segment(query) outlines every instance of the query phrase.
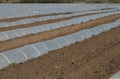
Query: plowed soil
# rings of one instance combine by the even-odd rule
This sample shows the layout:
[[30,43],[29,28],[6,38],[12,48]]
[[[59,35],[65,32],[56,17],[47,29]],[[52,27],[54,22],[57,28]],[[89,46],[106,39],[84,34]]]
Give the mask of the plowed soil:
[[120,14],[114,14],[116,15],[112,15],[104,17],[94,20],[89,21],[84,23],[79,24],[70,26],[68,27],[59,28],[57,29],[44,32],[43,32],[36,34],[31,34],[26,36],[20,37],[13,39],[1,42],[0,43],[0,52],[6,51],[12,49],[20,47],[25,45],[30,44],[37,42],[44,41],[50,39],[52,39],[56,37],[63,36],[69,34],[74,33],[83,29],[94,27],[95,27],[102,24],[113,22],[120,18]]
[[[11,22],[20,20],[25,19],[36,18],[46,16],[52,16],[64,14],[69,14],[79,12],[85,12],[83,11],[78,11],[74,12],[67,12],[59,13],[47,14],[43,14],[30,16],[18,17],[14,18],[10,18],[0,19],[0,22]],[[103,8],[101,9],[97,9],[89,10],[90,11],[104,10],[111,10],[115,8]],[[86,11],[86,10],[85,9],[85,11]],[[87,10],[87,11],[88,11],[88,10]]]
[[116,72],[118,72],[120,69],[120,31],[120,27],[113,29],[103,33],[97,36],[95,36],[82,42],[78,42],[67,47],[65,47],[61,49],[49,52],[49,53],[38,58],[30,60],[26,62],[18,64],[13,64],[8,67],[4,69],[0,70],[0,79],[107,79]]

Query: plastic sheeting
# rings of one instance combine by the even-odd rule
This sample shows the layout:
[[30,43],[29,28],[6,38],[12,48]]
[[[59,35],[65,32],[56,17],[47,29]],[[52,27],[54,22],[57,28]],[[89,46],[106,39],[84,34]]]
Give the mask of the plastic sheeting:
[[53,51],[51,50],[59,49],[61,45],[54,39],[52,40],[51,40],[43,42],[46,46],[48,49],[48,51]]
[[111,23],[100,25],[96,27],[88,29],[83,30],[76,33],[75,33],[61,37],[59,37],[46,41],[33,44],[28,45],[15,49],[11,50],[6,52],[0,53],[0,69],[1,69],[7,66],[12,63],[18,63],[23,62],[29,59],[35,58],[44,54],[48,53],[50,51],[62,48],[62,47],[69,46],[69,45],[78,41],[80,42],[91,37],[93,36],[91,35],[97,35],[103,32],[108,30],[109,29],[117,27],[120,25],[120,20],[118,20],[116,21]]
[[[3,4],[1,5],[0,6],[0,13],[1,11],[0,16],[0,18],[9,18],[18,17],[29,16],[41,14],[46,14],[55,13],[68,12],[72,12],[79,11],[83,12],[87,11],[88,12],[93,10],[94,9],[110,8],[116,8],[120,9],[119,8],[117,4],[115,5],[98,4],[33,4],[35,5],[27,4],[20,4],[22,5],[18,4],[13,5],[9,4]],[[101,11],[100,9],[99,11]],[[14,12],[15,11],[17,12]]]
[[8,35],[3,32],[1,32],[0,35],[0,41],[4,41],[8,39],[10,38],[7,36]]
[[29,59],[35,58],[39,56],[40,54],[41,53],[37,50],[39,49],[37,49],[32,45],[29,45],[25,46],[17,49],[20,51],[24,52],[24,53],[28,58]]
[[51,27],[47,26],[48,25],[43,25],[42,28],[47,31],[47,30],[51,30]]
[[77,41],[83,41],[85,39],[81,34],[77,33],[73,34],[72,33],[72,37]]
[[23,62],[27,60],[26,56],[21,52],[17,50],[11,50],[13,51],[8,51],[5,53],[4,53],[8,58],[11,63],[18,63]]
[[38,31],[41,32],[46,31],[41,27],[43,26],[41,26],[36,27],[40,30]]
[[66,41],[67,42],[70,44],[75,43],[77,41],[74,39],[75,38],[71,36],[73,35],[68,35],[63,37]]
[[36,50],[37,48],[40,53],[41,54],[47,53],[48,52],[48,48],[43,44],[45,43],[36,43],[32,45],[35,47],[36,47]]
[[27,34],[26,33],[25,31],[21,29],[16,29],[18,30],[15,30],[19,36],[23,36]]
[[27,28],[22,29],[27,33],[25,34],[29,34],[33,33],[33,29]]
[[10,62],[6,56],[4,54],[0,53],[0,69],[5,67],[9,65],[10,63]]
[[6,34],[7,34],[9,38],[14,38],[20,36],[14,31],[7,31]]
[[[18,25],[32,23],[38,21],[43,21],[53,19],[55,19],[67,17],[80,15],[88,13],[93,13],[91,12],[95,13],[102,12],[110,11],[114,11],[112,10],[100,10],[96,11],[88,11],[82,12],[78,13],[80,12],[75,13],[77,12],[70,14],[64,14],[53,16],[46,16],[37,18],[25,19],[13,22],[2,22],[0,23],[0,27],[8,27]],[[81,19],[82,20],[85,18]],[[115,8],[114,10],[116,10]],[[94,18],[93,16],[92,18]],[[71,20],[71,22],[72,22],[72,21]]]
[[32,31],[32,33],[38,33],[39,31],[38,26],[37,28],[35,27],[31,27]]
[[94,34],[92,35],[97,35],[102,32],[99,31],[99,28],[92,28],[91,31],[93,31]]
[[91,37],[91,35],[89,35],[89,33],[85,30],[81,30],[83,31],[77,32],[85,39],[87,39]]
[[120,70],[119,72],[113,75],[110,79],[120,79]]
[[[15,32],[14,34],[13,31],[10,31],[0,32],[1,37],[2,37],[4,38],[0,38],[0,41],[3,41],[17,37],[24,36],[27,34],[34,34],[40,32],[51,30],[58,28],[63,27],[69,26],[73,24],[76,24],[90,20],[91,20],[92,16],[93,17],[99,18],[104,16],[108,16],[108,14],[111,15],[111,14],[115,14],[116,12],[113,13],[114,12],[109,13],[105,13],[93,15],[86,16],[80,17],[65,21],[55,23],[42,25],[42,26],[31,27],[27,28],[19,29],[14,30]],[[108,24],[110,25],[106,25],[106,29],[108,29],[109,30],[111,25],[112,28],[112,25]],[[6,34],[1,34],[1,33],[5,33]],[[8,36],[9,36],[9,38],[5,37]],[[96,35],[98,34],[100,33],[96,33]],[[120,24],[118,23],[117,23],[118,25]],[[24,32],[21,32],[22,31]]]

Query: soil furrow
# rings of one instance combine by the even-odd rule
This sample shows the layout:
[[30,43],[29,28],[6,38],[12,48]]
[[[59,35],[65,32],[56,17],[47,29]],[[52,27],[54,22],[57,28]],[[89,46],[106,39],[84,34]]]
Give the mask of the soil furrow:
[[80,30],[90,28],[95,27],[102,24],[113,22],[120,18],[120,14],[114,14],[116,15],[112,15],[104,17],[94,20],[89,21],[84,23],[73,25],[68,27],[64,27],[48,31],[35,34],[25,35],[27,36],[20,37],[13,39],[8,40],[6,41],[0,42],[0,52],[2,52],[12,49],[20,47],[25,45],[34,43],[47,40],[52,39],[56,37],[62,36],[74,33],[80,31]]
[[89,13],[75,16],[68,17],[55,19],[51,20],[43,21],[38,21],[31,23],[27,24],[15,25],[16,26],[3,27],[0,28],[0,32],[4,31],[13,30],[21,28],[34,27],[46,24],[54,23],[68,20],[75,18],[86,16],[95,14],[106,13],[116,11],[120,11],[120,10],[114,10],[112,11],[101,12],[93,13]]
[[[36,18],[46,16],[52,16],[64,14],[70,14],[78,12],[85,12],[83,11],[77,11],[75,12],[69,12],[59,13],[47,14],[43,14],[30,16],[19,17],[13,18],[0,19],[0,22],[11,22],[20,20],[25,19]],[[89,10],[90,11],[105,10],[111,10],[115,8],[105,8],[101,9]]]
[[0,71],[0,78],[3,79],[108,79],[112,75],[120,70],[120,50],[119,52],[120,46],[120,34],[119,36],[120,31],[120,27],[116,28],[115,28],[101,34],[97,36],[95,36],[82,42],[77,42],[67,47],[62,48],[54,51],[52,51],[47,54],[42,56],[35,59],[30,60],[26,62],[18,64],[13,64],[8,67],[1,70]]

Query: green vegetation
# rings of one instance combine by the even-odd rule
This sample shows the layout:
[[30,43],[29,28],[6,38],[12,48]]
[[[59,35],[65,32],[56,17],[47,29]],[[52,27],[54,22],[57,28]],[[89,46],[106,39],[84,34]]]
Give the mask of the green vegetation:
[[7,3],[11,2],[9,3],[13,2],[14,3],[15,2],[20,3],[18,2],[23,3],[72,3],[76,2],[80,3],[78,2],[91,3],[120,3],[120,0],[0,0],[1,4],[3,1],[4,3],[9,2]]

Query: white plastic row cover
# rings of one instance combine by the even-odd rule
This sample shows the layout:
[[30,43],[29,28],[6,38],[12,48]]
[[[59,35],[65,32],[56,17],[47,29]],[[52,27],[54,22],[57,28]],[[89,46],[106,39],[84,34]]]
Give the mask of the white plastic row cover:
[[120,70],[119,72],[113,75],[110,79],[120,79]]
[[0,23],[0,27],[14,27],[16,25],[26,24],[30,23],[34,23],[36,21],[43,21],[53,19],[55,19],[67,17],[80,15],[88,13],[94,13],[103,12],[107,12],[116,10],[118,9],[113,9],[115,10],[107,10],[103,11],[105,10],[101,11],[103,10],[96,11],[92,11],[80,12],[81,13],[77,12],[70,14],[64,14],[53,16],[46,16],[37,18],[25,19],[17,21],[11,22],[2,22]]
[[36,43],[28,45],[15,49],[4,52],[1,52],[0,55],[0,69],[1,69],[8,66],[9,64],[16,63],[24,62],[30,59],[39,57],[40,56],[44,54],[46,54],[50,51],[62,48],[78,41],[81,42],[79,41],[84,41],[84,40],[89,38],[93,36],[93,35],[97,35],[112,28],[114,28],[120,26],[120,19],[119,19],[116,21],[111,23],[100,25],[96,27],[89,29],[82,30],[76,33],[75,33],[61,37],[59,37],[46,41]]
[[12,39],[18,37],[24,36],[30,34],[34,34],[40,32],[51,30],[63,27],[66,27],[71,25],[76,24],[83,22],[85,22],[90,20],[92,19],[90,18],[95,19],[106,16],[114,14],[120,13],[120,12],[116,11],[116,12],[105,13],[97,14],[86,16],[75,18],[73,19],[60,22],[49,24],[47,24],[40,26],[33,27],[27,28],[18,29],[9,31],[1,32],[0,33],[0,38],[1,36],[0,41],[4,41],[10,39]]
[[11,18],[16,17],[29,16],[41,14],[45,14],[56,13],[64,12],[68,12],[79,11],[77,10],[81,11],[88,10],[88,11],[93,9],[97,9],[108,8],[118,8],[114,6],[116,5],[113,6],[113,5],[106,6],[106,5],[99,6],[101,5],[91,4],[93,5],[85,4],[86,5],[80,4],[81,5],[75,4],[70,5],[72,4],[58,4],[46,5],[48,6],[44,5],[40,4],[40,5],[37,4],[31,5],[26,4],[22,5],[24,4],[20,5],[12,5],[8,4],[10,5],[0,5],[1,6],[0,9],[1,14],[0,12],[0,18]]

